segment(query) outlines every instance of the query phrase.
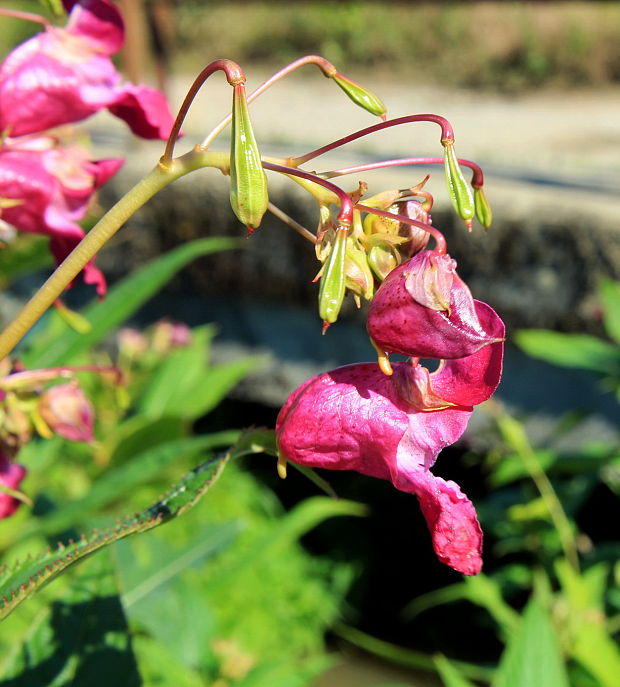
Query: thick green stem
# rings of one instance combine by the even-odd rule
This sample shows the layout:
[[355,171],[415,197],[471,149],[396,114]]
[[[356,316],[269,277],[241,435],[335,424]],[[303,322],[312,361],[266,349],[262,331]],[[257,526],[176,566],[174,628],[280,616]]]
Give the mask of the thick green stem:
[[194,150],[172,161],[167,168],[159,164],[143,179],[125,194],[99,221],[61,264],[0,335],[0,360],[7,356],[38,319],[54,302],[85,266],[137,210],[159,191],[173,181],[190,172],[203,167],[216,167],[227,173],[229,166],[229,156],[224,153],[208,153]]

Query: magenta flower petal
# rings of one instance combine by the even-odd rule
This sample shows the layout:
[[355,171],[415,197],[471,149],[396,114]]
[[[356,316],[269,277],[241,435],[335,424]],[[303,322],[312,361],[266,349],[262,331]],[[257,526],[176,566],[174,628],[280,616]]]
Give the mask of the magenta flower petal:
[[[419,358],[453,359],[469,356],[488,344],[502,340],[495,332],[502,326],[499,318],[491,309],[492,317],[487,317],[488,306],[484,306],[484,325],[481,321],[480,303],[474,300],[464,282],[458,277],[448,256],[440,256],[438,270],[444,270],[446,274],[438,273],[428,278],[419,271],[429,271],[429,251],[424,251],[392,271],[379,288],[370,306],[367,326],[370,336],[380,349]],[[446,298],[449,293],[448,310],[441,310],[439,303]]]
[[82,0],[74,5],[66,28],[51,28],[23,43],[8,55],[0,67],[0,130],[13,137],[36,133],[68,123],[80,121],[107,107],[128,123],[134,132],[149,138],[167,138],[174,122],[163,95],[154,90],[143,86],[121,85],[121,78],[109,56],[121,47],[123,36],[122,22],[117,10],[108,0]]
[[[26,474],[26,469],[21,465],[11,462],[0,450],[0,484],[13,489],[18,489],[21,482],[24,478]],[[20,505],[20,501],[12,496],[3,491],[0,491],[0,519],[6,518],[12,515]]]
[[127,123],[133,133],[146,139],[166,139],[170,132],[173,120],[168,104],[163,94],[155,89],[145,86],[129,84],[116,90],[116,96],[114,102],[106,106],[110,112]]
[[[385,376],[375,364],[359,364],[341,368],[312,378],[291,395],[279,415],[276,426],[278,448],[282,455],[296,463],[309,466],[342,470],[352,469],[363,474],[391,481],[396,488],[417,495],[432,537],[435,550],[441,561],[466,574],[474,574],[480,570],[482,536],[473,507],[455,484],[436,477],[429,472],[440,450],[458,439],[464,431],[472,411],[472,407],[450,407],[429,412],[416,409],[401,397],[395,379]],[[410,367],[407,363],[395,363],[395,375],[407,375]]]
[[124,28],[122,18],[117,8],[107,0],[83,0],[71,4],[69,20],[66,27],[68,33],[87,39],[90,45],[102,54],[111,55],[117,52],[122,48],[124,40]]
[[[58,263],[62,261],[84,236],[83,230],[76,222],[83,219],[96,189],[114,174],[123,163],[121,159],[90,161],[86,150],[78,146],[60,148],[54,139],[47,137],[7,140],[0,150],[0,198],[16,203],[1,209],[3,220],[22,231],[47,235],[51,237],[50,248]],[[83,271],[85,282],[95,285],[100,296],[105,294],[105,280],[102,274],[91,261]]]
[[418,470],[409,475],[401,475],[395,485],[400,490],[413,493],[417,496],[431,536],[435,552],[441,562],[466,575],[474,575],[479,573],[482,567],[482,551],[483,535],[472,503],[461,491],[458,485],[452,481],[446,481],[434,475],[429,471]]

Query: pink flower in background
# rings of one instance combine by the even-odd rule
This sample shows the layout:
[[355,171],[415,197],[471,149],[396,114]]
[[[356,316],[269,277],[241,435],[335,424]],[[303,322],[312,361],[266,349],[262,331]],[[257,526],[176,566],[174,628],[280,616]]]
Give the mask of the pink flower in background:
[[[490,397],[500,381],[503,355],[503,343],[496,341],[469,356],[454,360],[442,360],[436,372],[430,373],[415,359],[394,365],[394,374],[386,377],[375,363],[350,365],[313,377],[292,394],[279,414],[276,427],[278,448],[281,456],[301,465],[342,470],[354,470],[363,474],[391,481],[398,490],[416,494],[430,531],[435,551],[440,561],[465,574],[477,574],[481,568],[482,533],[472,504],[455,483],[433,475],[430,471],[440,450],[458,440],[465,430],[474,406]],[[503,339],[503,325],[493,333]]]
[[106,109],[126,122],[135,134],[142,137],[166,139],[172,127],[173,119],[163,93],[146,86],[124,83],[109,57],[121,48],[124,38],[124,30],[120,13],[109,0],[82,0],[73,5],[66,28],[51,27],[20,45],[8,55],[0,66],[0,132],[13,137],[40,132],[60,125],[83,120],[102,109]]
[[[21,482],[24,478],[26,474],[26,469],[21,465],[11,462],[0,448],[0,485],[13,489],[18,489]],[[12,515],[20,505],[20,501],[6,492],[0,490],[0,519],[6,518]]]
[[[0,216],[2,220],[22,231],[47,235],[51,238],[50,248],[58,263],[65,258],[84,236],[84,230],[76,223],[85,216],[94,191],[114,175],[123,163],[122,159],[90,161],[86,150],[76,145],[61,147],[55,139],[50,137],[26,137],[14,140],[8,139],[0,149]],[[102,274],[91,261],[83,270],[84,282],[95,285],[99,295],[105,295],[106,283]]]
[[92,405],[76,381],[57,385],[45,391],[41,396],[39,402],[39,413],[53,432],[69,440],[89,442],[93,441],[94,411]]
[[487,304],[473,299],[467,286],[456,273],[456,263],[447,255],[439,255],[433,251],[423,251],[393,270],[381,285],[370,305],[367,326],[368,332],[378,348],[384,351],[422,358],[452,359],[471,355],[483,347],[504,338],[504,328],[500,318]]

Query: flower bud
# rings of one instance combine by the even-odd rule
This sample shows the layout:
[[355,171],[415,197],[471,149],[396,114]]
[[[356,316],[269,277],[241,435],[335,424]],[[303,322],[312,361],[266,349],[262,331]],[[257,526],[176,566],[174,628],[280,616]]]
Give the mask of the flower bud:
[[474,193],[475,211],[476,217],[482,226],[487,230],[491,225],[493,217],[491,208],[482,187],[474,187]]
[[152,331],[152,349],[158,353],[164,354],[175,348],[185,347],[191,344],[192,337],[192,333],[190,328],[183,323],[163,319],[154,324]]
[[[398,248],[403,258],[407,259],[423,250],[426,246],[430,238],[430,233],[419,227],[403,222],[399,222],[397,232],[399,236],[407,238],[409,240]],[[398,214],[404,215],[414,220],[428,224],[430,223],[430,217],[419,201],[415,200],[397,202],[394,212]]]
[[38,410],[42,418],[54,432],[68,440],[90,442],[94,439],[93,435],[94,413],[92,406],[77,382],[73,381],[68,383],[56,385],[44,392],[40,398]]
[[328,326],[336,321],[341,308],[345,293],[345,258],[348,232],[347,228],[342,226],[337,229],[335,238],[328,257],[324,264],[321,276],[319,296],[319,314],[324,323],[324,332]]
[[444,144],[444,160],[446,179],[449,193],[456,211],[460,218],[466,221],[469,228],[471,224],[471,220],[474,216],[475,210],[473,194],[469,185],[466,181],[460,168],[454,148],[454,142],[450,141]]
[[248,227],[250,233],[259,226],[268,206],[267,180],[262,166],[260,153],[252,129],[248,111],[244,83],[238,83],[233,88],[232,127],[230,162],[230,198],[232,209],[239,220]]
[[339,73],[335,73],[332,78],[338,85],[354,103],[371,113],[384,119],[387,111],[386,107],[383,103],[376,95],[366,88]]
[[348,237],[345,255],[345,287],[353,293],[359,308],[359,299],[371,300],[373,295],[374,287],[374,282],[373,275],[369,266],[366,253],[352,237]]
[[393,247],[387,243],[383,243],[371,247],[368,253],[368,263],[379,280],[383,281],[393,269],[397,267],[399,263],[399,259]]

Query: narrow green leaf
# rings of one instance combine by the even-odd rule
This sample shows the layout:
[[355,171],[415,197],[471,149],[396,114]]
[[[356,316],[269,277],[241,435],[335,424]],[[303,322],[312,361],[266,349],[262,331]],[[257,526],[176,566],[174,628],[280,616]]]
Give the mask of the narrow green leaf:
[[437,670],[443,682],[445,687],[475,687],[472,683],[462,676],[461,672],[456,668],[454,664],[447,659],[444,655],[440,654],[433,657]]
[[604,313],[603,321],[608,334],[620,345],[620,282],[608,279],[600,281],[599,292],[602,301]]
[[80,334],[74,331],[67,331],[62,335],[49,340],[43,333],[31,350],[24,352],[21,357],[28,368],[51,367],[68,363],[80,353],[92,347],[121,324],[156,293],[177,271],[196,258],[215,252],[242,247],[241,241],[225,238],[207,238],[193,241],[182,245],[150,263],[128,277],[112,288],[105,299],[87,306],[82,313],[92,324],[92,330],[87,334]]
[[[130,535],[149,530],[180,515],[195,505],[217,479],[228,460],[250,453],[260,452],[263,443],[270,443],[269,434],[262,430],[246,432],[228,452],[219,454],[198,466],[181,478],[178,482],[164,497],[142,512],[122,519],[113,527],[95,530],[79,539],[46,551],[35,558],[30,558],[0,569],[0,620],[8,615],[21,603],[73,564],[96,551]],[[341,512],[354,509],[351,505],[341,501]]]
[[2,672],[4,679],[2,684],[17,687],[84,685],[91,687],[105,687],[114,683],[126,687],[138,687],[142,684],[132,646],[130,634],[118,594],[117,579],[108,552],[92,561],[75,578],[62,596],[43,612],[25,639],[19,643],[17,651],[5,662]]
[[570,687],[559,647],[559,643],[547,611],[539,602],[533,599],[528,604],[524,612],[520,626],[503,653],[493,687],[532,687],[537,684],[546,687]]
[[614,345],[601,340],[595,337],[583,334],[568,334],[545,330],[519,330],[513,338],[521,349],[527,354],[559,366],[579,368],[610,374],[620,371],[620,350]]

